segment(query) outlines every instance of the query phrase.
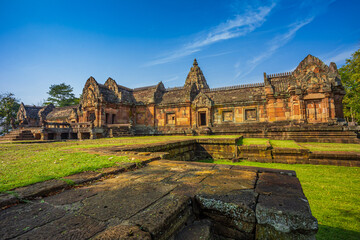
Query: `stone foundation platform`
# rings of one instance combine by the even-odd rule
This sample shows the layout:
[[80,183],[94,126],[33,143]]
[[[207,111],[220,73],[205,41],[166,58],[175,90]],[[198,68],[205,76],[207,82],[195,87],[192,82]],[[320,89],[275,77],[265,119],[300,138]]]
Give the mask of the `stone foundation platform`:
[[5,209],[0,211],[0,239],[193,239],[314,239],[318,228],[317,220],[312,216],[308,202],[303,192],[299,181],[293,171],[237,166],[232,166],[180,161],[157,160],[140,169],[119,174],[112,178],[96,181],[89,185],[85,185],[62,191],[54,195],[37,199]]

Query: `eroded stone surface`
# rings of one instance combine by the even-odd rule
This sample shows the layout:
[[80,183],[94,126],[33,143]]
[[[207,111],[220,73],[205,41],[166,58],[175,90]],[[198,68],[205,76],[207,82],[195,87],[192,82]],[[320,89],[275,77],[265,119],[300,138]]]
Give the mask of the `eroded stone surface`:
[[256,200],[257,194],[252,190],[238,190],[230,192],[226,194],[221,193],[219,194],[215,192],[211,193],[209,191],[201,192],[195,197],[199,204],[201,209],[205,211],[214,211],[221,215],[226,216],[232,219],[240,220],[252,223],[255,223],[255,210]]
[[57,219],[65,215],[65,211],[51,206],[45,203],[37,203],[35,204],[21,204],[11,208],[5,209],[7,210],[0,211],[0,239],[7,239],[15,237],[27,232],[36,227],[38,227]]
[[0,194],[0,210],[3,207],[5,207],[9,205],[14,204],[18,202],[18,198],[11,194],[7,194],[3,193],[5,194]]
[[25,187],[19,188],[16,189],[15,192],[21,199],[32,198],[40,196],[43,196],[49,193],[53,192],[57,190],[60,190],[68,186],[66,182],[65,181],[57,180],[53,179],[48,181],[36,183]]
[[99,179],[102,175],[102,174],[98,172],[88,171],[86,172],[84,172],[72,175],[63,178],[73,181],[76,184],[80,184],[86,182],[95,180]]
[[224,192],[229,192],[233,190],[248,189],[254,189],[256,180],[256,173],[248,171],[247,171],[221,169],[220,169],[206,178],[202,183],[208,186],[212,186],[217,188],[217,192],[223,191]]
[[189,217],[189,211],[191,207],[191,202],[189,197],[177,195],[169,194],[139,213],[135,215],[129,219],[131,223],[138,225],[143,229],[149,232],[157,239],[161,238],[165,239],[173,234],[179,227],[178,225],[185,223]]
[[87,215],[99,220],[104,221],[114,217],[121,219],[127,219],[146,207],[155,202],[175,188],[174,185],[151,183],[142,183],[129,186],[123,188],[106,191],[100,193],[83,201],[84,205],[80,212],[83,214]]
[[257,192],[261,194],[268,195],[274,194],[281,195],[298,195],[300,198],[303,194],[300,182],[298,178],[286,175],[283,175],[275,173],[261,173],[257,182],[256,191]]
[[[274,236],[284,238],[295,236],[299,238],[313,237],[317,230],[317,220],[312,217],[308,203],[303,193],[299,182],[292,172],[287,173],[280,170],[273,170],[225,166],[221,167],[210,164],[169,161],[153,161],[146,167],[132,171],[122,172],[121,174],[69,190],[65,190],[55,195],[47,197],[28,204],[22,204],[0,211],[0,239],[16,237],[20,239],[87,239],[95,237],[97,239],[151,239],[166,239],[170,237],[179,237],[180,234],[174,235],[183,228],[182,236],[203,236],[205,240],[218,236],[235,239],[251,239],[258,238],[270,239]],[[192,221],[206,218],[211,224],[198,226]]]
[[151,236],[150,233],[142,231],[138,226],[128,225],[116,225],[118,226],[114,226],[107,229],[103,232],[94,237],[93,240],[125,240],[123,239],[132,240],[151,240]]
[[256,215],[257,223],[261,225],[268,225],[273,227],[276,231],[286,233],[294,232],[298,231],[301,232],[316,233],[318,228],[318,224],[316,219],[312,215],[310,209],[309,204],[307,200],[304,196],[296,196],[266,195],[260,195],[258,201],[256,208]]
[[210,221],[206,220],[201,220],[203,221],[197,221],[181,230],[174,238],[174,240],[214,240],[211,228],[212,227],[212,223]]
[[88,217],[79,215],[67,215],[67,216],[35,229],[17,238],[20,239],[31,239],[35,240],[50,239],[87,239],[93,236],[97,233],[105,229],[105,224]]
[[303,234],[295,232],[290,232],[286,233],[277,231],[277,230],[270,226],[266,225],[257,225],[256,230],[256,239],[260,239],[277,240],[298,239],[296,240],[315,240],[316,238],[315,234]]
[[62,205],[69,204],[83,200],[96,194],[97,194],[97,192],[94,188],[90,188],[85,187],[81,188],[75,188],[70,190],[64,191],[60,193],[46,198],[46,202],[55,205]]

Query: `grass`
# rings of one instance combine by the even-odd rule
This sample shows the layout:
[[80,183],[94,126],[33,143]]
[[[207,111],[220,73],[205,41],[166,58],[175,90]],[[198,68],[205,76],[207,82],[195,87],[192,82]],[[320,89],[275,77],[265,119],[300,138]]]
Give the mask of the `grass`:
[[242,141],[242,145],[267,145],[267,144],[269,140],[264,138],[243,138]]
[[[108,167],[130,161],[127,157],[98,155],[78,151],[82,149],[123,145],[127,145],[162,142],[173,140],[203,138],[208,138],[209,136],[192,137],[178,136],[157,136],[153,137],[110,138],[93,140],[24,144],[0,144],[0,192],[10,192],[11,189],[54,178],[60,179],[65,176],[84,171]],[[360,201],[360,168],[316,165],[293,165],[270,163],[263,163],[247,162],[233,163],[229,161],[214,160],[213,162],[219,164],[232,164],[293,170],[295,170],[301,182],[304,191],[309,201],[313,215],[318,219],[320,228],[316,239],[360,239],[360,209],[357,205]],[[312,143],[296,143],[292,141],[270,140],[270,144],[275,147],[299,148],[299,145],[312,151],[355,151],[360,152],[360,145],[354,144]],[[268,143],[269,139],[245,138],[241,143],[245,145],[264,145]],[[216,138],[235,138],[239,136],[210,136]]]
[[[124,145],[129,145],[150,143],[165,142],[170,140],[193,139],[197,137],[175,136],[158,136],[154,137],[137,137],[115,138],[107,138],[92,140],[43,143],[21,144],[12,143],[0,144],[0,192],[2,192],[16,188],[51,179],[60,179],[65,176],[81,172],[119,165],[125,162],[137,162],[137,160],[130,160],[126,157],[122,156],[115,156],[94,154],[78,151],[82,149]],[[214,136],[217,138],[235,138],[239,136]]]
[[331,239],[335,240],[346,239],[360,239],[360,209],[359,205],[360,199],[360,168],[354,167],[329,166],[319,165],[306,165],[299,164],[292,165],[272,163],[261,163],[244,161],[239,163],[232,163],[231,161],[217,160],[203,160],[207,162],[213,162],[219,164],[241,165],[291,170],[295,170],[300,181],[304,192],[309,201],[312,213],[317,219],[319,224],[319,230],[317,235],[317,239]]
[[283,148],[295,148],[297,149],[302,148],[293,140],[270,140],[270,145],[271,143],[272,147]]
[[305,143],[297,143],[301,146],[310,150],[311,151],[337,151],[356,152],[360,152],[360,144],[355,144],[335,143],[325,143],[311,142],[307,142]]

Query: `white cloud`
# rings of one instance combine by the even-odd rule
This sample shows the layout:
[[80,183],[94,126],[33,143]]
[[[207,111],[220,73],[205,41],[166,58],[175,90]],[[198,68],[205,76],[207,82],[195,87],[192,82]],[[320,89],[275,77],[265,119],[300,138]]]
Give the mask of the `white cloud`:
[[185,45],[178,50],[174,51],[166,56],[149,62],[145,66],[151,66],[155,65],[162,64],[173,61],[179,58],[190,55],[193,53],[201,51],[203,47],[222,41],[246,35],[262,25],[266,21],[266,17],[270,14],[271,10],[277,5],[273,2],[270,6],[262,6],[254,10],[250,10],[241,15],[236,15],[236,17],[225,22],[220,24],[212,29],[203,33],[193,41]]

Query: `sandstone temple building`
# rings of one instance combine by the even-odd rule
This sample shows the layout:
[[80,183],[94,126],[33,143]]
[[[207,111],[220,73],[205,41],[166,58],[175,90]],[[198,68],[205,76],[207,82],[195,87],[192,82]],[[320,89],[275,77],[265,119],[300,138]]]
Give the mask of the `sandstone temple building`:
[[266,137],[281,139],[295,139],[305,141],[316,138],[320,141],[341,139],[345,142],[351,142],[355,133],[347,130],[344,126],[342,99],[345,94],[336,65],[332,63],[328,66],[314,56],[308,55],[297,67],[293,72],[270,74],[264,73],[263,80],[259,83],[218,88],[210,88],[203,73],[195,59],[183,86],[172,88],[166,88],[162,82],[152,86],[132,89],[118,84],[115,80],[108,78],[104,84],[98,83],[92,76],[87,80],[84,87],[81,101],[79,105],[66,107],[55,107],[51,105],[43,107],[29,106],[22,104],[17,115],[20,126],[24,129],[29,129],[36,138],[47,139],[65,139],[111,137],[125,135],[184,134],[188,135],[207,134],[241,134],[245,136]]

